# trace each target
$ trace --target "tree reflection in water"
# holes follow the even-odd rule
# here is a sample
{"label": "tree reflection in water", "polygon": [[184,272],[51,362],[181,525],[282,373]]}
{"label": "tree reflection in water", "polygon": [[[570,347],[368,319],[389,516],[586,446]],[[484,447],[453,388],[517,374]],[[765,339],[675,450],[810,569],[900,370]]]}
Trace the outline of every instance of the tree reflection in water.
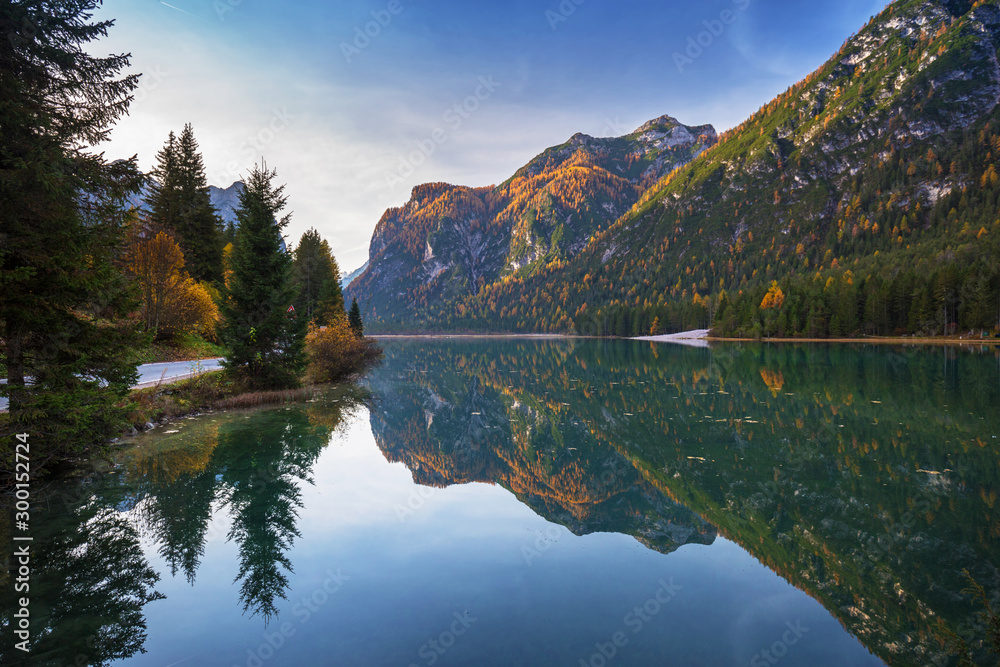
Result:
{"label": "tree reflection in water", "polygon": [[311,482],[310,470],[329,439],[329,431],[313,426],[304,412],[294,410],[281,413],[281,417],[263,430],[257,419],[248,424],[236,424],[220,433],[219,445],[213,456],[213,462],[221,477],[220,484],[221,495],[232,519],[232,527],[228,536],[239,544],[240,566],[237,581],[242,580],[241,595],[244,611],[270,618],[276,613],[275,600],[285,598],[289,581],[286,572],[292,572],[292,564],[286,555],[300,534],[296,528],[298,510],[302,505],[298,482]]}
{"label": "tree reflection in water", "polygon": [[[30,592],[17,595],[12,584],[3,585],[2,601],[4,628],[0,661],[3,665],[107,665],[112,661],[142,652],[146,636],[145,604],[163,597],[153,589],[159,577],[144,557],[135,526],[112,507],[86,502],[65,513],[48,512],[32,522]],[[28,654],[15,648],[11,622],[19,595],[31,596],[31,636]]]}
{"label": "tree reflection in water", "polygon": [[[69,483],[50,492],[42,505],[49,508],[32,517],[31,632],[30,653],[16,650],[12,632],[3,632],[0,660],[3,665],[102,665],[143,652],[146,639],[145,605],[164,597],[153,588],[160,577],[146,560],[140,540],[140,530],[149,535],[173,576],[181,573],[193,585],[206,545],[211,520],[221,511],[229,514],[232,524],[227,538],[238,543],[240,596],[244,612],[270,619],[276,612],[276,600],[285,598],[292,566],[287,554],[299,532],[295,527],[301,502],[300,483],[311,483],[311,468],[336,429],[357,409],[366,395],[353,389],[309,406],[220,415],[194,423],[192,437],[151,435],[138,447],[123,452],[118,469],[109,474],[95,474],[89,483]],[[11,628],[17,600],[7,565],[1,596],[4,628]],[[4,512],[0,538],[11,544],[10,513]]]}

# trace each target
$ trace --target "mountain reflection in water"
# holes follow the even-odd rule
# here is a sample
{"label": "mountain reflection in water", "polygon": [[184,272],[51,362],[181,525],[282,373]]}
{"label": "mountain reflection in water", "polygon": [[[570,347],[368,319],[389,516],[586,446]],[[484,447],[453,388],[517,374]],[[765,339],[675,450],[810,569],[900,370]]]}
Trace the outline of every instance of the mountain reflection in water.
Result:
{"label": "mountain reflection in water", "polygon": [[995,505],[1000,484],[1000,351],[868,346],[724,344],[705,350],[661,344],[568,340],[444,341],[392,342],[385,365],[370,382],[377,398],[370,423],[387,458],[405,463],[419,484],[441,486],[478,481],[499,483],[540,514],[580,535],[596,531],[620,531],[665,554],[688,542],[708,544],[718,533],[737,543],[778,574],[819,601],[874,653],[892,664],[948,664],[952,646],[941,644],[950,630],[969,638],[976,660],[989,660],[986,623],[969,592],[966,572],[996,599],[1000,588],[1000,516]]}

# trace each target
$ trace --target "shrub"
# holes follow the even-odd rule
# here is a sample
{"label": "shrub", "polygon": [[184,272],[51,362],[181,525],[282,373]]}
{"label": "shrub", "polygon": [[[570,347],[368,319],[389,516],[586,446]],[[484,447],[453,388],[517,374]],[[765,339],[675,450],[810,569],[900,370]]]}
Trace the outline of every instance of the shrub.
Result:
{"label": "shrub", "polygon": [[309,360],[307,374],[309,381],[317,383],[335,382],[353,374],[360,372],[381,358],[383,352],[373,341],[356,336],[345,317],[336,317],[325,327],[311,326],[306,339],[306,347]]}

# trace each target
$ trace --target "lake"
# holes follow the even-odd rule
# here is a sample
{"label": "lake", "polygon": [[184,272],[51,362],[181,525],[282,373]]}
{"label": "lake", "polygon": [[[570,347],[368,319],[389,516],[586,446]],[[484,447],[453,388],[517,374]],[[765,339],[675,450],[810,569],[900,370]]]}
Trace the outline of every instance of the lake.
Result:
{"label": "lake", "polygon": [[[159,427],[119,453],[113,466],[35,493],[31,657],[13,650],[5,627],[0,663],[7,665],[373,665],[621,666],[672,665],[950,665],[963,638],[976,663],[996,664],[975,582],[996,605],[1000,595],[1000,400],[1000,357],[995,350],[874,346],[724,344],[705,349],[637,342],[564,339],[394,339],[385,341],[386,359],[358,388],[331,389],[312,402],[291,407],[206,415]],[[2,592],[6,625],[14,604],[9,580]],[[0,537],[11,543],[7,516]]]}

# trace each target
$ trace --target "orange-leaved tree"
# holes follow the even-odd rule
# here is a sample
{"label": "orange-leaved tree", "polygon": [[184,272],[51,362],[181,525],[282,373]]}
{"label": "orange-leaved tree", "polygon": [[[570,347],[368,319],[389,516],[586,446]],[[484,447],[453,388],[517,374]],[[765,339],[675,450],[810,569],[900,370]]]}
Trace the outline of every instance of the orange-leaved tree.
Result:
{"label": "orange-leaved tree", "polygon": [[149,229],[134,233],[127,254],[127,270],[137,278],[141,292],[141,311],[146,330],[152,332],[157,339],[168,340],[184,333],[196,333],[210,338],[214,337],[215,325],[218,319],[218,309],[208,289],[191,278],[185,269],[183,252],[171,236],[162,230],[154,234]]}
{"label": "orange-leaved tree", "polygon": [[785,300],[785,296],[777,281],[773,281],[768,292],[764,298],[760,306],[761,310],[780,309],[784,304]]}

